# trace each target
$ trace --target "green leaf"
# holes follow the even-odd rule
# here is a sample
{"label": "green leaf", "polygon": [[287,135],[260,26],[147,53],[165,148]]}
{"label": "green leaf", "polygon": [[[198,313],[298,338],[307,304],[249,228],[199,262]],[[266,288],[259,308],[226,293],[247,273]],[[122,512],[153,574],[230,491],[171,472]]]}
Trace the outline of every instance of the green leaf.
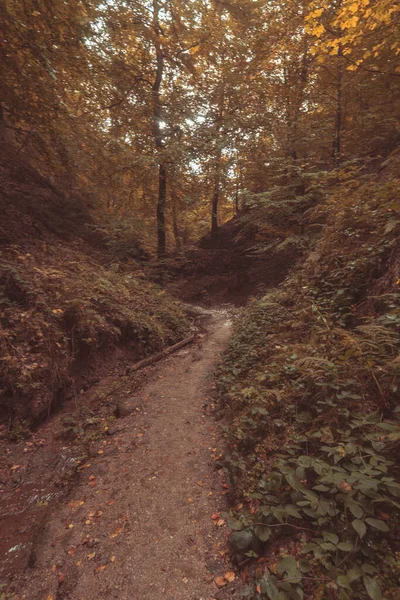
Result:
{"label": "green leaf", "polygon": [[303,573],[307,573],[311,568],[311,565],[308,560],[302,559],[299,562],[299,567],[301,572]]}
{"label": "green leaf", "polygon": [[343,575],[342,575],[337,578],[337,584],[341,587],[347,589],[351,589],[349,580],[348,580],[347,576]]}
{"label": "green leaf", "polygon": [[294,578],[298,576],[297,560],[289,556],[282,559],[277,565],[277,572],[280,574],[286,572],[289,578]]}
{"label": "green leaf", "polygon": [[361,538],[363,538],[367,530],[365,523],[362,520],[356,519],[352,521],[352,525],[353,527],[360,537]]}
{"label": "green leaf", "polygon": [[233,530],[236,531],[241,531],[243,528],[244,527],[242,522],[236,519],[233,519],[229,518],[227,522],[228,527]]}
{"label": "green leaf", "polygon": [[377,582],[374,578],[368,576],[364,576],[363,580],[367,592],[369,596],[372,600],[382,600],[382,596],[380,588]]}
{"label": "green leaf", "polygon": [[322,492],[326,492],[329,491],[330,488],[327,486],[320,484],[322,485],[318,485],[314,487],[313,486],[313,490]]}
{"label": "green leaf", "polygon": [[336,545],[337,545],[339,541],[339,537],[336,534],[325,531],[322,532],[324,540],[331,542]]}
{"label": "green leaf", "polygon": [[353,550],[353,543],[349,541],[345,541],[347,542],[342,542],[337,545],[338,549],[348,552]]}
{"label": "green leaf", "polygon": [[359,519],[364,515],[364,511],[360,505],[355,502],[351,500],[347,502],[347,504],[353,516]]}
{"label": "green leaf", "polygon": [[288,484],[294,489],[298,491],[300,491],[304,489],[304,487],[299,478],[292,472],[293,473],[285,473],[285,477]]}
{"label": "green leaf", "polygon": [[361,568],[364,573],[371,575],[373,575],[377,573],[377,569],[375,566],[368,563],[363,563]]}
{"label": "green leaf", "polygon": [[241,531],[236,531],[231,534],[230,539],[230,544],[233,550],[238,551],[247,549],[251,545],[253,537],[252,532],[248,530]]}
{"label": "green leaf", "polygon": [[358,567],[356,566],[348,571],[346,575],[346,576],[348,580],[350,584],[351,583],[356,580],[360,578],[363,574],[362,570]]}
{"label": "green leaf", "polygon": [[271,530],[269,527],[262,525],[258,525],[255,529],[255,533],[259,540],[263,542],[265,542],[270,538],[271,534]]}
{"label": "green leaf", "polygon": [[302,518],[302,517],[296,506],[291,504],[289,504],[285,506],[285,509],[288,515],[297,518]]}
{"label": "green leaf", "polygon": [[388,526],[384,521],[375,519],[373,518],[367,518],[366,521],[370,526],[383,532],[385,532],[389,531],[389,527]]}
{"label": "green leaf", "polygon": [[260,582],[261,593],[263,594],[267,594],[268,598],[270,598],[270,600],[278,600],[279,592],[277,588],[273,583],[270,578],[266,575],[264,575],[264,576]]}

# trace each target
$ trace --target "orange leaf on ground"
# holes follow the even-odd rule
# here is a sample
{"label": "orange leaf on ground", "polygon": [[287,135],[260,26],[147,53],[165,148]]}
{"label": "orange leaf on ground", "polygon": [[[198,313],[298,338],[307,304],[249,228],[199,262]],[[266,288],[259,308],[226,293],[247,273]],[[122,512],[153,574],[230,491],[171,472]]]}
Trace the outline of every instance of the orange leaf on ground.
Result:
{"label": "orange leaf on ground", "polygon": [[232,571],[225,573],[224,578],[229,582],[231,582],[235,580],[235,573]]}
{"label": "orange leaf on ground", "polygon": [[109,538],[114,538],[116,537],[123,532],[123,528],[121,526],[120,528],[116,528],[113,533],[109,534]]}
{"label": "orange leaf on ground", "polygon": [[225,524],[225,520],[223,519],[219,519],[216,523],[217,526],[220,527],[224,526]]}
{"label": "orange leaf on ground", "polygon": [[211,519],[216,520],[220,518],[220,514],[219,512],[214,514],[211,517]]}
{"label": "orange leaf on ground", "polygon": [[215,581],[216,585],[221,588],[227,585],[228,582],[226,581],[224,577],[216,577],[214,581]]}
{"label": "orange leaf on ground", "polygon": [[96,574],[98,572],[102,572],[106,567],[106,565],[102,565],[98,567],[95,570]]}

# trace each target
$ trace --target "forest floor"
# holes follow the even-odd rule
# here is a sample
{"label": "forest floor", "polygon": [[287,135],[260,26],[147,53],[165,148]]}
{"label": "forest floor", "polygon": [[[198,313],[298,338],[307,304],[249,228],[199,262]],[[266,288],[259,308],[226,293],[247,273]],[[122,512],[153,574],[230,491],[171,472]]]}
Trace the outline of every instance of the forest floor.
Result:
{"label": "forest floor", "polygon": [[[107,598],[138,600],[206,600],[236,597],[234,577],[227,555],[227,530],[224,519],[218,515],[226,508],[227,485],[217,464],[222,451],[219,428],[214,416],[212,375],[219,356],[230,335],[232,320],[230,309],[214,309],[203,312],[201,342],[183,349],[149,369],[151,374],[139,389],[131,392],[128,379],[118,393],[124,417],[105,427],[107,433],[92,441],[89,455],[80,462],[78,478],[67,495],[59,499],[56,487],[46,489],[45,472],[51,454],[62,453],[68,463],[68,443],[57,450],[48,442],[54,433],[51,420],[23,450],[27,454],[34,448],[36,459],[28,477],[21,478],[17,488],[2,495],[1,504],[15,514],[7,516],[13,525],[3,540],[2,572],[0,582],[9,580],[1,598],[45,600],[66,598],[84,600]],[[44,511],[39,526],[33,536],[31,521],[39,518],[33,511]],[[21,473],[25,467],[17,464],[14,472]],[[40,464],[37,455],[45,456]],[[30,540],[23,538],[30,532]]]}

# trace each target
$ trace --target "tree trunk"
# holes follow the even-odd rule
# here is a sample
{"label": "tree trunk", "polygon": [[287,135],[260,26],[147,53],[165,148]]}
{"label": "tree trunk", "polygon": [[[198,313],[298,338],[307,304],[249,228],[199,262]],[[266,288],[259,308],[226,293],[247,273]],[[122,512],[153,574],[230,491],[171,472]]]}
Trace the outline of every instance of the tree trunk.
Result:
{"label": "tree trunk", "polygon": [[159,260],[165,257],[166,251],[165,209],[166,202],[167,182],[167,171],[164,158],[162,154],[164,147],[161,125],[162,119],[162,108],[160,94],[164,71],[164,56],[161,41],[161,37],[162,33],[159,21],[159,17],[160,7],[159,0],[153,0],[153,25],[155,32],[154,46],[156,55],[156,70],[155,77],[152,89],[153,103],[153,136],[156,148],[159,154],[158,177],[157,221],[157,255]]}
{"label": "tree trunk", "polygon": [[340,162],[341,149],[342,143],[342,96],[343,90],[342,86],[343,82],[343,73],[342,50],[343,49],[339,48],[338,55],[339,64],[337,72],[336,104],[335,121],[335,127],[333,143],[333,156],[336,163]]}
{"label": "tree trunk", "polygon": [[159,166],[158,181],[159,187],[157,207],[157,237],[158,241],[157,250],[157,255],[159,260],[165,257],[166,251],[166,242],[165,219],[165,209],[167,189],[167,175],[165,166],[161,163]]}
{"label": "tree trunk", "polygon": [[211,227],[211,233],[214,234],[218,231],[218,213],[219,191],[219,184],[220,186],[219,177],[219,173],[217,173],[217,177],[214,186],[214,190],[212,200],[212,204]]}
{"label": "tree trunk", "polygon": [[172,225],[175,242],[177,250],[180,251],[182,250],[182,246],[179,229],[177,218],[177,206],[176,208],[177,200],[177,196],[175,191],[173,191],[172,194],[171,202],[172,206]]}

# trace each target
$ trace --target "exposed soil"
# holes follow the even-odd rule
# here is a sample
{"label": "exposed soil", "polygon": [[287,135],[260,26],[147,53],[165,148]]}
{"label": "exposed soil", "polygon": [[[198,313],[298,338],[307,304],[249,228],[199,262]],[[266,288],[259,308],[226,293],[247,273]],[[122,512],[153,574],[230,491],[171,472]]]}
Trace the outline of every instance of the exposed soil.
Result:
{"label": "exposed soil", "polygon": [[[1,579],[10,581],[8,598],[25,598],[34,600],[56,598],[85,599],[113,598],[135,600],[206,600],[217,598],[236,598],[235,583],[227,583],[221,590],[214,580],[231,571],[226,556],[227,531],[224,520],[214,517],[225,508],[226,485],[218,461],[221,451],[218,427],[213,417],[212,386],[210,376],[230,333],[232,319],[228,309],[203,311],[204,332],[200,343],[183,349],[149,369],[150,376],[140,390],[133,393],[128,379],[117,392],[122,418],[117,419],[90,447],[90,457],[80,465],[78,481],[67,498],[56,501],[50,494],[61,493],[41,479],[46,470],[46,460],[36,476],[19,488],[7,492],[1,505],[10,507],[1,524],[11,523],[10,534],[6,541]],[[28,542],[21,531],[36,519],[39,524]],[[44,506],[50,507],[41,520],[35,512]],[[31,497],[23,504],[21,497],[31,486]],[[68,461],[68,450],[60,445],[59,452],[64,453],[63,462]],[[19,529],[11,526],[19,522]]]}

